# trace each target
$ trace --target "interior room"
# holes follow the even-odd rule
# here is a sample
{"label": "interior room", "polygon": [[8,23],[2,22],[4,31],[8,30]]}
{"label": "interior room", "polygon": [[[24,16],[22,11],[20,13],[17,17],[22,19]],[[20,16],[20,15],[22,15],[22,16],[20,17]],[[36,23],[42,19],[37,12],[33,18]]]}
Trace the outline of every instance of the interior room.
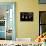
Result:
{"label": "interior room", "polygon": [[[38,37],[40,37],[41,35],[45,35],[46,36],[46,0],[43,1],[43,0],[3,0],[3,1],[2,0],[0,1],[0,40],[28,41],[31,42],[31,41],[34,41],[34,42],[40,42],[38,41],[39,39]],[[43,37],[44,37],[44,36]],[[46,38],[46,37],[45,38]],[[37,39],[38,39],[38,40]],[[36,40],[36,41],[35,41]],[[41,41],[40,41],[41,42]]]}

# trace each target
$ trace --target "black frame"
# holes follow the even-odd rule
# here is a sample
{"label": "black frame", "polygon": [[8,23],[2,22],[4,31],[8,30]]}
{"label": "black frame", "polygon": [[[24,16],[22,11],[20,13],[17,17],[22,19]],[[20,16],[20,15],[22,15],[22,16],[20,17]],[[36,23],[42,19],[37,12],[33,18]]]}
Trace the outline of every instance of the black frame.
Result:
{"label": "black frame", "polygon": [[[20,21],[33,21],[33,12],[20,12]],[[26,18],[27,16],[27,20]],[[22,18],[23,17],[25,18]],[[29,17],[30,17],[30,18],[29,19]]]}

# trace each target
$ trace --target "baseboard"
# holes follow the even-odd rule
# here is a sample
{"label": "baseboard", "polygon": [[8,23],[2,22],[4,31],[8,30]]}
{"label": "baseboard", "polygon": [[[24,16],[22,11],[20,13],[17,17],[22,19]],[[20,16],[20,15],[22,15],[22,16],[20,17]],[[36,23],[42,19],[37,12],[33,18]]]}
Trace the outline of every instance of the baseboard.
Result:
{"label": "baseboard", "polygon": [[20,42],[20,41],[24,42],[22,41],[27,42],[31,42],[33,40],[30,38],[16,38],[16,41]]}

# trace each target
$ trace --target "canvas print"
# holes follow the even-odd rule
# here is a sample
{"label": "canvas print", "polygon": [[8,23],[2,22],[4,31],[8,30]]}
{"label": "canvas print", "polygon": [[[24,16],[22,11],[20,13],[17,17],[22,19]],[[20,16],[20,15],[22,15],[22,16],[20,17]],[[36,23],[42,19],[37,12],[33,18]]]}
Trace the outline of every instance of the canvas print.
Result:
{"label": "canvas print", "polygon": [[20,12],[20,21],[33,21],[33,12]]}

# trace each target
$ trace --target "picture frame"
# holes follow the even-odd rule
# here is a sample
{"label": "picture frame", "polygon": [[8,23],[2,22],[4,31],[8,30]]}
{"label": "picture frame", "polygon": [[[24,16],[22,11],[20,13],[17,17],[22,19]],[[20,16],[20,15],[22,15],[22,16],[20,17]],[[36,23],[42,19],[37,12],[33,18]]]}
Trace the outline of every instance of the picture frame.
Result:
{"label": "picture frame", "polygon": [[33,21],[33,12],[20,12],[20,21]]}

